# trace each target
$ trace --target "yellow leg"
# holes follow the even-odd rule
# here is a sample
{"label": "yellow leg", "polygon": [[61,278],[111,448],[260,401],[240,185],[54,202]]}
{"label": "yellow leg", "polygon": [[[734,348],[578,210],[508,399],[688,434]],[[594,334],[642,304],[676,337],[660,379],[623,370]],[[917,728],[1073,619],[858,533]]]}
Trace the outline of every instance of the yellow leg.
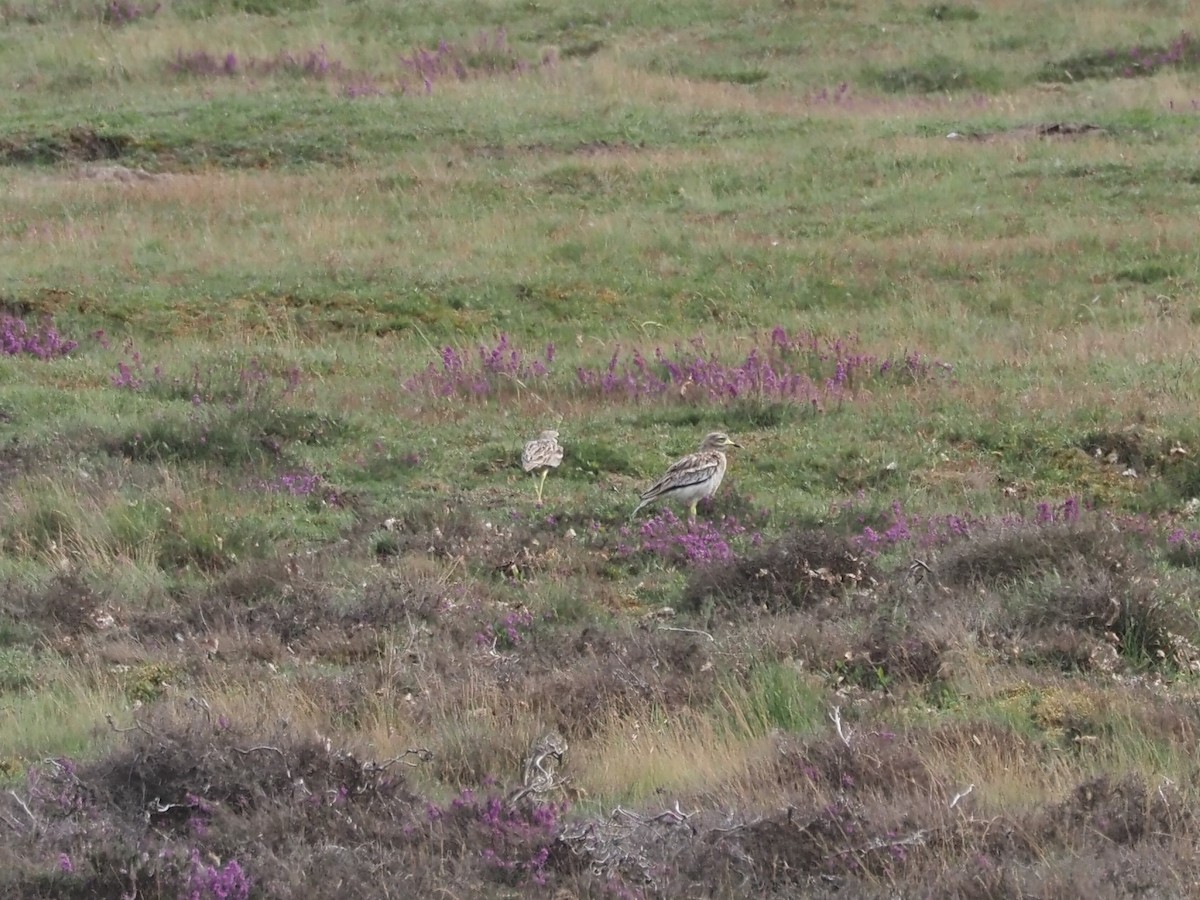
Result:
{"label": "yellow leg", "polygon": [[689,505],[688,512],[688,522],[689,526],[695,523],[697,515],[697,505],[698,501],[694,501]]}
{"label": "yellow leg", "polygon": [[537,484],[536,489],[537,500],[539,507],[542,503],[542,500],[544,483],[549,470],[543,469],[540,479]]}

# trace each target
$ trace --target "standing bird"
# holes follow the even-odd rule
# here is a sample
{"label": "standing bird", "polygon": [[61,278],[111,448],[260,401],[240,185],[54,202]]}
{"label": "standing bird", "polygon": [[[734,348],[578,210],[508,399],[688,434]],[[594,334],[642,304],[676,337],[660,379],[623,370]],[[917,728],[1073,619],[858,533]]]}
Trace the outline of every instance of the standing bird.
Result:
{"label": "standing bird", "polygon": [[541,476],[536,488],[538,506],[542,504],[542,491],[545,479],[550,469],[558,467],[563,459],[563,450],[558,441],[558,432],[554,430],[544,430],[538,437],[525,443],[521,461],[523,470],[536,474],[540,470]]}
{"label": "standing bird", "polygon": [[722,432],[712,432],[703,439],[697,452],[684,457],[671,465],[663,476],[640,495],[640,502],[631,515],[631,519],[644,507],[653,502],[665,498],[672,498],[687,505],[689,524],[695,521],[697,504],[702,499],[713,496],[722,481],[727,467],[727,460],[723,449],[730,446],[742,447]]}

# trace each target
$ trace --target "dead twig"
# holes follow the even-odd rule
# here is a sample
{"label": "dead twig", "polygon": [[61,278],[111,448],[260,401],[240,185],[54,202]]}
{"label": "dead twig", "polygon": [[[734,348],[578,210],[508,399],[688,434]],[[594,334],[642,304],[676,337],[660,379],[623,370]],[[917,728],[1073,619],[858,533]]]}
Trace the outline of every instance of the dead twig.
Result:
{"label": "dead twig", "polygon": [[840,713],[840,706],[835,706],[829,717],[831,721],[834,725],[838,736],[848,749],[851,745],[851,739],[853,736],[853,731],[844,727]]}
{"label": "dead twig", "polygon": [[[382,763],[369,765],[374,765],[378,772],[382,772],[395,763],[400,762],[411,767],[416,767],[421,763],[426,763],[432,761],[434,754],[429,750],[425,748],[409,748],[405,752]],[[418,760],[417,762],[407,762],[405,758],[411,755],[416,756]]]}
{"label": "dead twig", "polygon": [[28,806],[17,794],[14,790],[10,790],[9,793],[29,818],[34,828],[40,828],[38,821]]}
{"label": "dead twig", "polygon": [[110,713],[106,713],[105,718],[107,723],[114,732],[119,733],[125,733],[137,730],[142,732],[151,736],[155,736],[155,732],[139,720],[134,717],[132,726],[125,728],[118,727],[115,723],[114,716]]}
{"label": "dead twig", "polygon": [[665,822],[671,824],[680,824],[688,820],[693,814],[682,812],[677,800],[673,809],[666,810],[654,816],[648,816],[628,810],[620,806],[616,807],[610,817],[615,820],[619,816],[640,824],[646,824],[652,822]]}
{"label": "dead twig", "polygon": [[880,838],[858,848],[852,848],[834,853],[825,857],[827,860],[852,853],[862,855],[882,849],[889,849],[920,844],[924,844],[928,833],[928,829],[922,829],[904,838],[895,839],[887,838]]}
{"label": "dead twig", "polygon": [[186,706],[202,711],[210,725],[212,722],[212,713],[210,705],[207,700],[194,696],[190,696],[186,702]]}
{"label": "dead twig", "polygon": [[949,808],[951,809],[955,808],[959,801],[969,795],[974,790],[975,786],[972,782],[967,788],[955,795],[949,804]]}

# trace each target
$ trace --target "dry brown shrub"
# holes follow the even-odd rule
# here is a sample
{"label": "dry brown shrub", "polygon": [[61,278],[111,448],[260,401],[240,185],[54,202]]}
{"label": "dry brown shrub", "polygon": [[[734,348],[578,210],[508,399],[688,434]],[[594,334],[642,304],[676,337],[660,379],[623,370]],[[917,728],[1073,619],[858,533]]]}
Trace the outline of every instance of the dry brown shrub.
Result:
{"label": "dry brown shrub", "polygon": [[936,568],[938,580],[948,586],[993,586],[1001,582],[1011,582],[1069,569],[1106,570],[1117,574],[1130,565],[1130,552],[1117,535],[1101,529],[1069,525],[1019,527],[982,534],[957,543],[943,554]]}
{"label": "dry brown shrub", "polygon": [[1116,571],[1106,568],[1093,569],[1079,567],[1065,574],[1063,586],[1052,592],[1045,602],[1027,608],[1024,617],[1028,627],[1053,626],[1067,627],[1103,639],[1119,649],[1120,655],[1131,664],[1141,666],[1168,665],[1187,670],[1197,660],[1195,643],[1200,637],[1195,614],[1173,599],[1164,595],[1157,582],[1143,567],[1132,562]]}
{"label": "dry brown shrub", "polygon": [[629,714],[651,706],[666,712],[708,703],[716,694],[719,673],[709,664],[710,648],[703,636],[636,629],[603,631],[595,626],[585,626],[575,641],[565,640],[558,645],[568,654],[551,653],[529,662],[521,684],[531,709],[548,721],[560,722],[560,729],[570,737],[583,738],[594,734],[616,715]]}
{"label": "dry brown shrub", "polygon": [[1143,776],[1131,774],[1121,777],[1101,775],[1079,784],[1064,801],[1044,811],[1039,829],[1041,841],[1070,847],[1080,844],[1112,843],[1118,845],[1135,845],[1145,840],[1160,842],[1184,836],[1196,836],[1196,815],[1187,799],[1176,785],[1162,780],[1156,785],[1150,785]]}
{"label": "dry brown shrub", "polygon": [[845,723],[844,727],[858,733],[848,746],[837,735],[824,736],[805,742],[783,743],[780,748],[775,771],[781,787],[810,784],[831,792],[860,796],[878,793],[886,796],[925,795],[934,787],[934,780],[924,759],[916,737],[883,729],[871,731],[864,726]]}
{"label": "dry brown shrub", "polygon": [[822,530],[801,530],[789,534],[753,553],[727,564],[708,566],[699,570],[690,578],[680,602],[682,609],[696,614],[710,610],[718,617],[736,620],[762,613],[778,613],[789,609],[809,607],[842,599],[852,592],[871,589],[878,583],[879,573],[872,561],[862,555],[849,539]]}
{"label": "dry brown shrub", "polygon": [[15,582],[7,583],[0,591],[0,614],[50,635],[74,637],[95,633],[105,611],[106,598],[76,574],[68,573],[57,576],[43,587],[34,587]]}

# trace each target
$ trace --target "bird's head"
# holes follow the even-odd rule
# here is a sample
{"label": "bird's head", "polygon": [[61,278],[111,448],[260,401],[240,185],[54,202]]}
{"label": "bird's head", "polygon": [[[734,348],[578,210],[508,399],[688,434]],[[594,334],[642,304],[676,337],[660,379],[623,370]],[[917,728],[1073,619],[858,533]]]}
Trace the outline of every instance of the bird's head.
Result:
{"label": "bird's head", "polygon": [[712,432],[705,437],[701,444],[701,450],[718,449],[723,449],[730,446],[739,447],[743,446],[734,441],[725,432]]}

